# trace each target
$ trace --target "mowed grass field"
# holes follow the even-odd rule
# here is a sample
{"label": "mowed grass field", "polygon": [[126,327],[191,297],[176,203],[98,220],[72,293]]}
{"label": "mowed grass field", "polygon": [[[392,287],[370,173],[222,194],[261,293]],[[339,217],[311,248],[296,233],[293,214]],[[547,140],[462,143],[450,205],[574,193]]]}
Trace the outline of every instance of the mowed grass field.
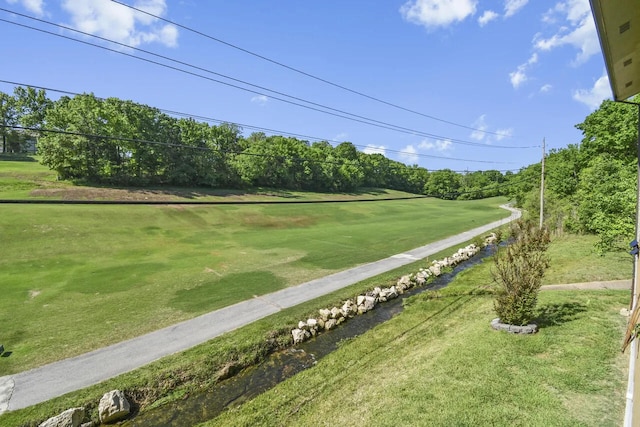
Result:
{"label": "mowed grass field", "polygon": [[[357,265],[390,256],[507,216],[508,212],[497,207],[504,199],[463,202],[417,199],[365,202],[306,204],[223,205],[207,206],[54,205],[4,204],[0,217],[0,281],[2,288],[0,303],[0,341],[12,355],[0,360],[0,376],[22,371],[120,341],[259,295],[297,284]],[[0,162],[0,176],[7,164],[14,165],[18,162]]]}
{"label": "mowed grass field", "polygon": [[[210,421],[210,426],[261,425],[327,425],[335,423],[388,425],[603,426],[621,425],[628,355],[620,352],[626,318],[619,315],[620,308],[629,306],[629,291],[546,291],[541,294],[539,309],[540,332],[536,336],[519,337],[490,330],[489,321],[496,316],[492,309],[491,260],[486,262],[461,274],[446,289],[410,298],[405,311],[387,323],[342,344],[341,348],[304,373],[294,377],[265,394]],[[288,331],[300,320],[314,315],[320,307],[330,307],[376,286],[390,286],[402,275],[414,272],[428,264],[428,260],[421,260],[272,315],[183,352],[164,358],[139,369],[38,405],[0,415],[0,425],[36,425],[70,407],[84,406],[90,409],[92,419],[97,420],[97,403],[104,392],[117,388],[134,396],[141,412],[186,399],[212,387],[230,362],[249,367],[265,357],[265,344],[275,332],[286,334],[277,339],[289,338]],[[549,252],[553,260],[544,283],[570,283],[581,281],[628,279],[631,275],[631,258],[625,251],[599,256],[593,251],[595,236],[555,236]],[[433,256],[440,259],[456,251],[456,246]]]}

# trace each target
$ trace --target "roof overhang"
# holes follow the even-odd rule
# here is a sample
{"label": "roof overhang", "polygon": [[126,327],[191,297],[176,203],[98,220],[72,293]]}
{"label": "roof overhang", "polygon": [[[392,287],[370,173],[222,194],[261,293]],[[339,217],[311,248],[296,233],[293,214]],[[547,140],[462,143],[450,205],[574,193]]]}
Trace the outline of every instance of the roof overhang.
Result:
{"label": "roof overhang", "polygon": [[640,93],[640,0],[590,0],[599,38],[606,64],[608,74],[615,101],[622,101]]}

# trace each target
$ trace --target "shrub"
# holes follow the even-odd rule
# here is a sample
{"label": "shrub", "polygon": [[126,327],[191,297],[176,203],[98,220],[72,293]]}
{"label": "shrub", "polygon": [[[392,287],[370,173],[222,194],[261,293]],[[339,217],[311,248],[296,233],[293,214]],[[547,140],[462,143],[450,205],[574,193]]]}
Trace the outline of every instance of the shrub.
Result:
{"label": "shrub", "polygon": [[539,291],[545,271],[549,266],[549,259],[546,253],[550,241],[548,229],[545,227],[541,229],[537,227],[530,221],[518,220],[510,226],[510,244],[503,248],[499,248],[494,258],[493,278],[499,286],[496,298],[494,302],[494,308],[502,323],[517,325],[524,325],[530,322],[533,317]]}

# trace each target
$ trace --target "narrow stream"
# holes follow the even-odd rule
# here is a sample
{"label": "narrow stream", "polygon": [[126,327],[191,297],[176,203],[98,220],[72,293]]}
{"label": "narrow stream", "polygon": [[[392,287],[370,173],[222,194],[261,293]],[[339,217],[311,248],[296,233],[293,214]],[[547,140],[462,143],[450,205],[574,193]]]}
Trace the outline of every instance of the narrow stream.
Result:
{"label": "narrow stream", "polygon": [[376,309],[350,319],[331,331],[321,333],[314,338],[292,347],[272,354],[262,364],[249,368],[201,393],[191,395],[185,399],[167,404],[155,409],[147,411],[120,425],[128,427],[137,427],[192,426],[214,418],[227,408],[238,406],[266,391],[288,378],[312,366],[323,357],[336,349],[341,341],[353,338],[386,321],[402,311],[404,298],[429,290],[436,290],[444,287],[460,272],[477,264],[492,253],[490,249],[485,248],[469,260],[461,263],[450,272],[441,275],[427,286],[413,288],[398,298],[376,305]]}

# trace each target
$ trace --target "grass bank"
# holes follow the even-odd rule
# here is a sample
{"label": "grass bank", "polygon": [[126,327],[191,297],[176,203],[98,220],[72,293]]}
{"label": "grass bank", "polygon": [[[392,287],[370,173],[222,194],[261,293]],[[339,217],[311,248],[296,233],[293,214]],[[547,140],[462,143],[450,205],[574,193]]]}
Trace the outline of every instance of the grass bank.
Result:
{"label": "grass bank", "polygon": [[[397,406],[389,406],[399,421],[393,425],[432,424],[439,420],[445,425],[482,425],[483,420],[494,420],[494,425],[519,425],[503,423],[507,416],[521,410],[545,412],[526,401],[530,394],[551,393],[560,402],[566,402],[567,407],[553,403],[554,413],[588,414],[589,419],[572,424],[560,423],[538,424],[531,414],[524,415],[528,425],[615,425],[623,401],[625,356],[619,356],[623,320],[617,313],[628,301],[628,292],[584,293],[543,293],[540,300],[548,323],[536,337],[517,338],[488,331],[488,322],[493,316],[490,299],[486,294],[492,282],[485,265],[464,273],[449,287],[430,297],[419,297],[409,302],[407,311],[386,325],[347,343],[337,352],[322,360],[315,368],[284,383],[265,395],[212,421],[209,425],[306,425],[322,425],[342,413],[322,405],[322,401],[333,402],[346,413],[357,411],[348,421],[348,426],[374,413],[390,425],[392,417],[380,413],[382,404],[394,399]],[[148,407],[183,398],[216,382],[227,365],[240,367],[258,360],[272,347],[288,344],[290,328],[322,307],[331,306],[374,286],[394,283],[398,277],[426,265],[420,261],[279,313],[197,347],[100,384],[29,408],[0,416],[0,425],[34,425],[70,407],[84,404],[96,418],[95,406],[102,393],[115,388],[124,389],[144,410]],[[547,278],[550,283],[573,281],[570,247],[587,247],[593,244],[592,238],[568,236],[552,243],[553,266]],[[626,252],[605,259],[587,251],[583,262],[602,267],[593,269],[587,280],[624,279],[631,275]],[[340,406],[339,401],[353,399],[342,394],[347,384],[361,401],[358,407]],[[508,382],[502,379],[494,386],[493,379],[505,375],[513,382],[514,395],[495,402],[486,397],[511,393]],[[456,384],[432,384],[435,388],[430,392],[421,382],[447,382],[450,375],[445,366],[455,374]],[[469,407],[456,406],[466,418],[454,418],[450,407],[458,398]],[[475,396],[465,390],[482,390],[482,381],[487,381],[488,392]],[[427,421],[418,411],[441,413]],[[537,381],[538,369],[551,379]],[[451,254],[451,249],[432,257],[438,259]],[[371,381],[381,387],[378,391],[365,385]],[[318,385],[316,389],[305,386],[305,380]],[[294,396],[296,386],[305,392]],[[462,382],[468,374],[475,381]],[[251,411],[264,417],[256,420]],[[610,277],[609,263],[616,275]],[[541,401],[551,400],[548,394]],[[509,368],[512,361],[520,363]]]}
{"label": "grass bank", "polygon": [[354,192],[341,194],[294,191],[267,188],[235,189],[221,189],[165,186],[133,187],[124,187],[102,186],[58,180],[56,173],[38,162],[42,159],[38,156],[0,153],[0,200],[47,200],[54,201],[77,200],[85,201],[92,200],[167,202],[248,202],[264,201],[273,202],[282,201],[341,200],[396,198],[413,197],[417,195],[399,191],[373,188],[364,188]]}
{"label": "grass bank", "polygon": [[[541,293],[538,308],[539,333],[533,336],[516,336],[491,330],[488,323],[496,316],[492,309],[490,261],[480,266],[462,273],[446,288],[438,292],[422,294],[408,299],[401,314],[358,338],[344,343],[341,348],[323,359],[314,367],[295,376],[246,404],[228,411],[204,426],[291,425],[420,425],[439,426],[464,425],[523,426],[617,426],[622,423],[627,357],[619,352],[626,320],[618,311],[629,304],[629,291],[550,291]],[[588,253],[583,261],[595,267],[590,274],[573,268],[569,249],[589,243],[591,239],[565,235],[552,244],[553,266],[546,280],[553,283],[621,278],[609,275],[610,263],[632,275],[624,253],[608,260]]]}
{"label": "grass bank", "polygon": [[[134,371],[104,382],[31,407],[0,415],[0,425],[23,426],[37,426],[46,419],[70,407],[83,406],[97,419],[97,402],[104,392],[117,388],[123,390],[136,402],[136,410],[142,410],[180,399],[204,389],[219,381],[220,376],[231,367],[237,369],[251,365],[261,360],[271,351],[291,344],[290,330],[299,320],[316,314],[319,307],[333,306],[376,286],[395,284],[399,276],[415,271],[426,265],[427,261],[419,261],[355,284],[319,298],[282,311],[186,351],[165,358]],[[435,255],[432,259],[439,259],[451,254],[453,247]]]}
{"label": "grass bank", "polygon": [[408,250],[507,216],[508,212],[496,206],[504,200],[494,199],[463,202],[418,199],[389,201],[291,205],[169,206],[3,205],[0,226],[3,239],[0,255],[0,282],[3,286],[3,296],[0,300],[0,341],[12,355],[0,361],[0,376],[21,371],[120,341],[244,300]]}

